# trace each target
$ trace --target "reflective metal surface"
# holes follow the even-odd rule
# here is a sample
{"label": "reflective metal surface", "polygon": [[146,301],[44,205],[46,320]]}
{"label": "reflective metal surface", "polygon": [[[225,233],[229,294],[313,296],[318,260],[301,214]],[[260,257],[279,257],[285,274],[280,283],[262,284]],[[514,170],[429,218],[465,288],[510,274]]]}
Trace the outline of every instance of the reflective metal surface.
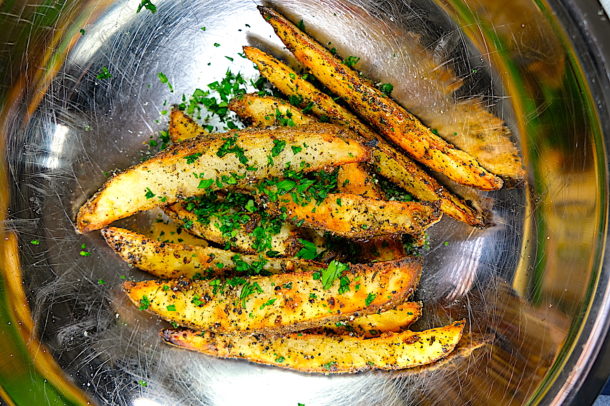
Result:
{"label": "reflective metal surface", "polygon": [[[418,295],[426,303],[425,316],[415,327],[422,329],[466,316],[470,331],[493,335],[492,346],[433,371],[418,373],[371,373],[337,377],[311,376],[227,360],[217,360],[162,345],[157,335],[162,323],[130,306],[119,288],[122,274],[137,280],[146,276],[123,265],[96,233],[77,235],[72,224],[77,207],[103,183],[106,171],[124,168],[143,157],[147,142],[167,124],[163,109],[224,76],[227,67],[252,79],[257,75],[251,64],[237,55],[243,44],[259,46],[281,57],[289,57],[250,1],[197,1],[161,0],[156,13],[136,12],[138,1],[0,2],[0,109],[0,133],[6,160],[2,169],[2,267],[0,321],[0,396],[17,405],[98,403],[128,405],[305,405],[505,404],[577,402],[607,331],[610,303],[609,268],[602,269],[607,231],[608,192],[606,142],[610,134],[608,108],[610,89],[602,52],[588,32],[609,33],[603,12],[580,15],[573,3],[486,0],[388,1],[290,0],[273,3],[296,21],[303,19],[308,31],[325,43],[331,42],[340,55],[361,56],[360,69],[377,80],[395,83],[394,96],[433,127],[438,123],[463,132],[467,121],[457,104],[467,99],[477,100],[508,123],[521,149],[529,176],[527,182],[498,192],[468,197],[493,206],[494,227],[477,231],[447,219],[432,228],[424,276]],[[172,93],[156,76],[165,73],[175,89]],[[151,218],[142,215],[130,226],[143,227]],[[113,77],[96,78],[104,66]],[[83,243],[93,255],[80,256]]]}

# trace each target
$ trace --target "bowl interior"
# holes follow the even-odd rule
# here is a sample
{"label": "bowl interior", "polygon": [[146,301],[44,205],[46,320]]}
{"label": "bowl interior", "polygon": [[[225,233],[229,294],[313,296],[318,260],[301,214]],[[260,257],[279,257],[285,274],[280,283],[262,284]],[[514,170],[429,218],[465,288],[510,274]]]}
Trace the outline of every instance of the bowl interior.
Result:
{"label": "bowl interior", "polygon": [[[528,177],[524,182],[494,193],[474,193],[457,187],[457,192],[492,209],[494,226],[480,231],[446,218],[430,230],[424,276],[416,297],[424,301],[424,316],[413,329],[425,329],[466,317],[469,332],[486,334],[493,343],[437,369],[416,372],[374,373],[332,377],[307,375],[235,361],[214,359],[162,345],[157,333],[165,324],[129,304],[120,288],[123,278],[140,280],[148,277],[124,264],[103,241],[98,232],[76,235],[73,222],[78,207],[101,186],[109,172],[129,166],[151,153],[150,144],[167,125],[167,111],[196,90],[224,77],[228,69],[250,80],[259,77],[251,63],[240,56],[242,45],[256,46],[295,63],[257,11],[255,2],[240,0],[190,2],[162,0],[154,14],[145,9],[136,14],[137,2],[86,3],[63,10],[65,24],[56,23],[58,41],[51,53],[61,62],[44,67],[48,80],[35,80],[13,112],[7,145],[11,184],[9,228],[18,233],[26,290],[40,339],[75,383],[99,404],[305,405],[406,404],[518,404],[537,399],[553,388],[559,370],[570,358],[594,297],[604,243],[606,201],[605,161],[599,120],[583,70],[573,48],[543,7],[520,1],[500,7],[490,0],[477,2],[293,0],[272,3],[296,22],[302,19],[308,32],[343,56],[360,56],[358,68],[375,81],[394,83],[393,97],[425,120],[442,117],[459,131],[469,131],[458,105],[475,102],[505,121],[522,153]],[[156,217],[148,212],[122,222],[133,229],[145,229]],[[174,90],[158,79],[160,71],[167,76]],[[111,78],[97,77],[106,68]],[[221,132],[223,124],[211,122]]]}

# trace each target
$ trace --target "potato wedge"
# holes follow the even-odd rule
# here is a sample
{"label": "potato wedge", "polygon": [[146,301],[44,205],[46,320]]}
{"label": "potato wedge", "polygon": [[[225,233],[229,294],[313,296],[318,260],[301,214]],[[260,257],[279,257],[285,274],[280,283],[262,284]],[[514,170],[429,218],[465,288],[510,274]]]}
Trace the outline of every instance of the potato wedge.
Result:
{"label": "potato wedge", "polygon": [[[224,185],[222,179],[232,179],[235,187],[244,186],[253,180],[274,176],[281,176],[285,169],[313,171],[327,167],[369,160],[369,149],[357,140],[352,133],[343,127],[321,124],[285,129],[287,128],[233,131],[210,138],[198,138],[177,144],[148,160],[132,167],[110,179],[97,193],[80,208],[77,218],[77,230],[82,233],[102,228],[114,221],[157,206],[173,203],[182,198],[201,194]],[[273,159],[273,165],[268,165],[268,159],[275,145],[274,141],[284,141],[288,145],[300,145],[305,143],[309,146],[296,155],[289,147]]]}
{"label": "potato wedge", "polygon": [[278,337],[243,335],[226,335],[188,330],[163,330],[161,336],[166,343],[183,348],[222,358],[238,358],[261,364],[271,365],[303,372],[328,374],[353,373],[365,370],[398,370],[430,364],[445,357],[452,352],[460,340],[465,322],[460,321],[447,326],[419,332],[406,331],[401,333],[390,333],[377,338],[365,339],[348,335],[334,336],[321,334],[293,333]]}
{"label": "potato wedge", "polygon": [[392,308],[401,303],[415,290],[421,273],[421,261],[411,258],[367,265],[351,265],[349,270],[343,272],[343,289],[331,276],[339,276],[340,265],[334,262],[320,273],[300,272],[245,278],[237,282],[231,280],[195,281],[185,279],[164,281],[125,282],[123,286],[131,301],[142,309],[147,309],[168,321],[191,328],[219,332],[277,333],[301,330],[347,319],[353,315],[365,315]]}
{"label": "potato wedge", "polygon": [[357,317],[352,320],[326,324],[318,331],[309,330],[308,332],[329,332],[335,335],[350,335],[367,338],[376,337],[384,333],[393,332],[398,332],[405,329],[420,318],[421,314],[422,306],[421,302],[407,302],[397,306],[393,309],[388,310],[380,313]]}
{"label": "potato wedge", "polygon": [[[283,125],[300,125],[313,123],[318,120],[307,115],[300,109],[283,100],[273,97],[254,94],[248,94],[241,98],[235,99],[229,104],[229,108],[233,111],[243,120],[254,126]],[[338,173],[338,187],[340,192],[360,195],[364,197],[383,199],[383,194],[379,186],[375,183],[363,164],[348,164],[340,167]],[[361,251],[367,254],[366,259],[371,260],[386,261],[401,258],[406,255],[401,241],[392,237],[377,237],[361,244]]]}
{"label": "potato wedge", "polygon": [[273,57],[255,48],[249,47],[244,47],[244,51],[247,57],[257,65],[260,73],[264,76],[285,95],[304,99],[302,105],[312,105],[311,112],[320,117],[325,117],[333,123],[346,126],[366,139],[376,143],[376,147],[372,149],[374,162],[373,169],[378,173],[409,192],[421,200],[430,201],[441,200],[441,210],[453,218],[473,226],[483,226],[485,223],[482,215],[439,184],[437,180],[428,174],[413,161],[396,150],[349,111],[337,103],[329,96],[318,90],[310,83],[299,77],[297,73],[285,64]]}
{"label": "potato wedge", "polygon": [[502,180],[485,169],[469,154],[458,149],[433,133],[415,117],[351,68],[344,64],[326,49],[280,14],[270,8],[259,6],[260,11],[264,18],[274,29],[276,33],[297,59],[315,75],[318,80],[334,93],[343,98],[352,108],[369,121],[383,134],[405,150],[414,158],[431,169],[442,173],[457,182],[484,190],[499,190],[503,184]]}
{"label": "potato wedge", "polygon": [[174,107],[171,111],[170,115],[169,128],[168,133],[171,141],[175,143],[181,142],[187,139],[196,138],[196,137],[209,134],[210,133],[182,111]]}
{"label": "potato wedge", "polygon": [[[242,253],[255,254],[256,237],[244,227],[234,230],[230,238],[223,233],[220,227],[221,222],[219,218],[215,216],[209,216],[209,223],[203,223],[199,221],[196,214],[187,210],[182,203],[175,203],[164,208],[164,212],[173,220],[181,224],[189,224],[188,231],[193,234],[204,239],[223,245],[228,245],[233,249]],[[299,248],[297,227],[289,223],[283,223],[278,233],[270,236],[270,250],[277,252],[279,256],[291,256],[295,255]]]}
{"label": "potato wedge", "polygon": [[307,227],[328,231],[343,237],[361,239],[387,235],[402,234],[419,235],[426,229],[440,220],[442,214],[436,205],[429,203],[387,201],[372,199],[350,194],[334,193],[319,203],[314,200],[303,205],[295,203],[290,196],[278,198],[278,204],[269,204],[270,210],[277,211],[279,207],[285,208],[290,220],[300,223]]}
{"label": "potato wedge", "polygon": [[101,229],[102,235],[108,244],[123,260],[131,265],[163,279],[212,277],[226,275],[230,273],[237,275],[257,270],[262,273],[284,273],[298,270],[302,272],[318,271],[326,266],[324,264],[298,259],[289,259],[271,258],[255,255],[242,255],[212,247],[205,247],[159,242],[148,238],[143,235],[124,229],[113,227]]}
{"label": "potato wedge", "polygon": [[233,99],[229,104],[228,108],[237,114],[244,123],[255,127],[286,126],[294,126],[317,123],[317,119],[304,113],[299,107],[296,107],[281,99],[270,96],[262,96],[253,93],[244,95],[240,98]]}

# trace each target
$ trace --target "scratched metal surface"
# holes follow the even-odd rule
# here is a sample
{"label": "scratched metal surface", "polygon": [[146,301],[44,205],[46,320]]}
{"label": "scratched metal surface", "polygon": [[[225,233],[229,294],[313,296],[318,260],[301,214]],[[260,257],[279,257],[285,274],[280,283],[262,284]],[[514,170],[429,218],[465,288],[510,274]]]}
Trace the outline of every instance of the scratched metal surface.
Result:
{"label": "scratched metal surface", "polygon": [[[394,96],[409,108],[460,121],[451,108],[459,101],[474,97],[508,123],[521,147],[529,176],[524,185],[478,196],[493,205],[494,227],[477,231],[446,218],[431,230],[424,277],[417,296],[426,302],[425,316],[415,327],[422,329],[466,317],[469,331],[489,334],[495,340],[488,348],[437,370],[415,374],[366,373],[350,376],[312,376],[230,360],[219,360],[167,347],[157,337],[163,323],[128,304],[120,289],[120,275],[142,280],[147,276],[126,266],[104,244],[99,234],[76,235],[72,224],[77,209],[105,181],[104,171],[125,168],[142,158],[146,142],[167,124],[162,109],[223,76],[227,68],[253,79],[257,75],[251,64],[237,55],[243,45],[255,45],[294,62],[258,14],[253,1],[196,1],[162,0],[157,13],[135,12],[137,1],[67,3],[59,6],[59,17],[50,29],[56,41],[40,41],[40,54],[48,53],[43,66],[24,65],[10,58],[4,63],[6,77],[25,78],[11,105],[3,105],[11,198],[6,228],[19,236],[24,283],[39,338],[73,382],[98,404],[137,405],[290,405],[517,404],[540,400],[548,389],[547,403],[561,398],[562,380],[557,378],[565,361],[573,369],[582,367],[582,354],[569,349],[588,338],[575,332],[588,323],[601,323],[606,314],[607,279],[598,279],[605,232],[606,186],[601,129],[580,68],[570,57],[573,50],[561,42],[539,9],[522,0],[501,9],[492,1],[468,2],[389,1],[289,0],[275,4],[296,21],[303,19],[308,31],[325,43],[331,42],[341,55],[361,56],[360,68],[373,79],[395,83]],[[440,70],[450,66],[465,83],[455,93],[430,75],[430,63]],[[173,93],[157,79],[157,72],[165,73],[175,88]],[[581,319],[591,304],[597,308],[594,321]],[[142,228],[151,217],[141,216],[129,225]],[[102,81],[95,77],[106,66],[113,77]],[[93,255],[80,257],[81,244],[85,244]],[[61,13],[71,18],[62,24]],[[28,243],[39,238],[40,246]]]}

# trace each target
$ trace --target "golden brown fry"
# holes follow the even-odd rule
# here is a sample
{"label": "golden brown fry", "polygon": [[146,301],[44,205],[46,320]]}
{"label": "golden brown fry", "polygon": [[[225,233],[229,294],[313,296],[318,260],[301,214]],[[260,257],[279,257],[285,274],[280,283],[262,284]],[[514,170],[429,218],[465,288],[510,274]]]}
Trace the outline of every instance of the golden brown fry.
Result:
{"label": "golden brown fry", "polygon": [[320,117],[326,117],[333,123],[346,126],[360,135],[368,141],[376,142],[376,148],[372,149],[374,162],[373,169],[380,174],[421,200],[430,201],[441,200],[441,210],[452,217],[473,226],[484,226],[483,216],[440,185],[436,179],[429,175],[410,159],[391,146],[355,116],[337,103],[329,96],[320,91],[310,83],[300,77],[289,67],[275,58],[255,48],[249,47],[244,47],[245,55],[258,66],[259,72],[281,91],[288,96],[303,98],[303,105],[311,105],[311,112]]}
{"label": "golden brown fry", "polygon": [[[441,214],[437,207],[429,203],[386,201],[372,199],[350,194],[335,193],[327,196],[320,204],[314,200],[303,205],[295,203],[289,195],[280,197],[277,206],[285,208],[289,220],[301,223],[307,227],[328,231],[344,237],[361,239],[387,235],[402,234],[419,235],[426,229],[440,220]],[[270,204],[271,210],[278,211],[274,204]]]}
{"label": "golden brown fry", "polygon": [[246,123],[255,127],[284,126],[295,126],[316,123],[318,120],[306,114],[300,109],[281,99],[270,96],[261,96],[257,94],[246,94],[241,97],[233,99],[229,104],[228,108],[234,112]]}
{"label": "golden brown fry", "polygon": [[[327,167],[368,160],[370,155],[367,147],[354,139],[355,135],[342,127],[322,124],[287,128],[233,131],[210,138],[197,138],[174,145],[152,158],[132,167],[108,180],[101,190],[80,208],[77,218],[77,230],[83,233],[101,228],[114,221],[157,206],[173,203],[186,197],[198,195],[223,186],[223,179],[231,178],[233,187],[246,187],[252,180],[282,175],[285,169],[313,171]],[[287,146],[305,144],[309,145],[297,154],[290,148],[285,148],[269,166],[268,158],[275,145],[274,141],[285,141]],[[234,175],[242,173],[247,176],[237,179]],[[218,152],[224,147],[224,155]],[[235,145],[229,145],[232,139]]]}
{"label": "golden brown fry", "polygon": [[[161,281],[125,282],[123,287],[132,302],[141,308],[149,310],[166,320],[183,326],[222,333],[238,332],[267,333],[276,333],[303,330],[346,319],[353,315],[365,315],[392,308],[401,303],[413,292],[419,280],[421,269],[421,261],[411,258],[367,265],[353,265],[341,275],[349,279],[349,290],[340,287],[339,279],[326,279],[332,274],[334,263],[320,273],[308,272],[298,272],[246,278],[238,283],[228,279],[224,285],[220,280],[208,281],[177,280]],[[324,289],[324,280],[330,280],[332,284],[328,289]]]}
{"label": "golden brown fry", "polygon": [[[403,330],[413,323],[418,320],[421,315],[422,307],[421,302],[407,302],[396,306],[398,307],[377,314],[373,314],[354,318],[354,320],[326,324],[321,329],[336,335],[352,335],[365,338],[376,337],[384,333],[393,332],[398,332]],[[315,332],[311,330],[307,332]]]}
{"label": "golden brown fry", "polygon": [[161,334],[164,341],[172,345],[221,358],[238,358],[258,363],[311,373],[353,373],[365,370],[397,370],[415,367],[432,363],[450,354],[460,340],[465,322],[460,321],[447,326],[419,332],[406,331],[401,333],[390,333],[377,338],[364,339],[347,335],[339,336],[332,336],[321,334],[293,333],[278,337],[243,335],[226,335],[188,330],[164,330]]}
{"label": "golden brown fry", "polygon": [[125,261],[131,265],[163,279],[186,278],[196,278],[225,275],[231,271],[235,274],[243,273],[254,267],[269,273],[282,273],[296,271],[318,271],[325,266],[316,262],[298,259],[289,259],[271,258],[255,255],[242,255],[212,247],[204,247],[181,244],[164,243],[149,239],[143,235],[121,228],[109,227],[102,230],[102,234],[109,246]]}
{"label": "golden brown fry", "polygon": [[[186,209],[183,203],[177,203],[165,207],[164,212],[171,218],[178,223],[183,224],[189,224],[188,232],[207,240],[223,245],[229,245],[231,248],[244,253],[255,254],[256,238],[247,228],[247,224],[239,228],[234,229],[233,233],[230,237],[223,233],[220,227],[220,219],[216,216],[211,216],[208,218],[209,222],[204,223],[199,221],[196,214]],[[299,248],[297,228],[289,223],[284,223],[277,234],[270,235],[270,250],[277,252],[279,256],[291,256],[295,255]]]}
{"label": "golden brown fry", "polygon": [[499,190],[503,183],[501,179],[485,170],[472,156],[456,148],[435,134],[415,117],[341,61],[309,36],[300,30],[288,20],[274,10],[266,7],[258,7],[262,15],[272,26],[279,37],[301,63],[309,69],[328,88],[343,99],[362,116],[368,120],[386,136],[400,146],[418,161],[432,169],[444,174],[456,182],[485,190]]}
{"label": "golden brown fry", "polygon": [[180,110],[174,107],[170,113],[170,117],[168,134],[172,142],[178,143],[187,139],[195,138],[202,135],[207,135],[210,133]]}

